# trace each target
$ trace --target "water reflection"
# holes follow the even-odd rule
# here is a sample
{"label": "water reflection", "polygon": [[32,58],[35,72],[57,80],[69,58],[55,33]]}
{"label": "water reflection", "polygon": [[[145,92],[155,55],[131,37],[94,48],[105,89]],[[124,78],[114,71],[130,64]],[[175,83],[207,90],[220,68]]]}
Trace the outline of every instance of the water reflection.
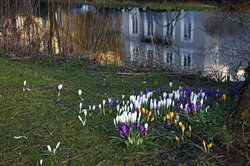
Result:
{"label": "water reflection", "polygon": [[[236,25],[228,20],[220,21],[219,18],[222,13],[218,12],[194,11],[180,11],[152,12],[140,10],[136,7],[131,10],[125,10],[122,14],[122,26],[124,42],[124,47],[123,62],[129,65],[147,68],[156,67],[160,67],[164,69],[170,69],[176,71],[191,71],[196,70],[209,74],[215,71],[219,73],[217,76],[222,78],[227,75],[231,77],[231,81],[243,74],[242,66],[246,65],[246,60],[239,54],[235,43],[239,43],[239,36],[241,29]],[[208,27],[216,23],[220,23],[220,25],[215,32]]]}
{"label": "water reflection", "polygon": [[41,13],[29,16],[20,14],[13,18],[6,19],[4,23],[5,27],[16,27],[16,31],[7,28],[0,33],[2,46],[7,44],[11,48],[24,48],[24,50],[34,50],[40,52],[45,52],[49,51],[55,54],[80,54],[88,58],[96,60],[102,64],[111,63],[115,63],[128,69],[135,68],[142,70],[146,70],[154,68],[158,68],[172,71],[185,72],[199,71],[205,74],[218,73],[216,77],[222,78],[228,75],[233,80],[240,77],[245,72],[241,69],[246,66],[246,52],[243,48],[249,48],[249,42],[243,42],[243,38],[247,41],[250,35],[243,35],[243,28],[234,22],[237,17],[237,13],[231,13],[226,15],[220,12],[196,11],[169,11],[159,12],[143,10],[138,8],[134,8],[118,10],[110,10],[98,9],[84,5],[79,7],[66,8],[61,6],[57,6],[51,9],[44,7]]}

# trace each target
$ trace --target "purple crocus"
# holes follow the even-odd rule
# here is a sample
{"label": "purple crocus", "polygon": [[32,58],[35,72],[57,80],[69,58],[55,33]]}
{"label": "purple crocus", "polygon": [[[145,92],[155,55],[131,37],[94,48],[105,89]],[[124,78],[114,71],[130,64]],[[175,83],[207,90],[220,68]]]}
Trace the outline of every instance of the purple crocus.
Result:
{"label": "purple crocus", "polygon": [[145,94],[147,95],[150,91],[147,87],[145,90]]}
{"label": "purple crocus", "polygon": [[120,126],[120,128],[118,132],[119,137],[121,137],[123,139],[127,139],[128,131],[128,126],[124,123],[123,122]]}
{"label": "purple crocus", "polygon": [[114,105],[114,99],[113,98],[109,98],[108,101],[108,105],[111,109]]}
{"label": "purple crocus", "polygon": [[178,106],[179,104],[179,100],[177,99],[175,99],[175,105]]}
{"label": "purple crocus", "polygon": [[119,137],[123,139],[127,139],[127,135],[125,133],[120,130],[118,132]]}
{"label": "purple crocus", "polygon": [[184,110],[180,107],[179,106],[178,111],[180,114],[184,114]]}
{"label": "purple crocus", "polygon": [[146,135],[147,133],[146,129],[144,125],[145,124],[140,124],[139,128],[140,132],[142,135]]}
{"label": "purple crocus", "polygon": [[199,112],[200,111],[202,107],[201,103],[197,103],[197,112]]}
{"label": "purple crocus", "polygon": [[134,83],[133,86],[134,91],[136,91],[137,85],[138,84]]}
{"label": "purple crocus", "polygon": [[59,99],[58,97],[55,101],[56,103],[60,103],[61,101],[60,97]]}
{"label": "purple crocus", "polygon": [[165,123],[164,127],[167,129],[172,129],[175,128],[167,123]]}
{"label": "purple crocus", "polygon": [[160,87],[158,87],[157,90],[158,93],[162,93],[163,91],[164,90]]}
{"label": "purple crocus", "polygon": [[132,123],[129,127],[129,133],[132,133],[134,129],[135,131],[137,128],[137,123]]}
{"label": "purple crocus", "polygon": [[193,114],[194,112],[194,104],[193,103],[189,103],[187,107],[187,111],[189,114]]}
{"label": "purple crocus", "polygon": [[185,95],[181,100],[182,104],[185,105],[187,101],[187,97]]}
{"label": "purple crocus", "polygon": [[232,86],[229,90],[229,94],[233,97],[235,97],[239,92],[239,87],[237,86],[233,87]]}

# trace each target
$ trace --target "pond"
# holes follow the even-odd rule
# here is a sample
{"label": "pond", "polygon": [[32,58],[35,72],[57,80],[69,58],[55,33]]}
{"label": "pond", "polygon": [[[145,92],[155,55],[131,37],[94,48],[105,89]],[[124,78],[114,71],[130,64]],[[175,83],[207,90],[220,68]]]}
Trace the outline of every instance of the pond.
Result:
{"label": "pond", "polygon": [[[37,51],[46,52],[50,46],[54,54],[65,54],[69,55],[76,54],[82,55],[85,57],[97,60],[100,64],[112,63],[123,67],[130,71],[151,71],[155,69],[177,72],[197,72],[220,79],[225,80],[226,76],[232,80],[238,79],[243,80],[244,69],[247,65],[247,57],[249,57],[249,29],[246,28],[248,24],[248,19],[247,14],[234,12],[227,13],[216,11],[186,11],[182,10],[170,11],[152,11],[144,9],[134,8],[112,9],[101,9],[86,5],[75,7],[67,7],[59,5],[52,9],[48,9],[46,5],[37,12],[31,16],[26,16],[22,13],[16,17],[16,25],[22,47],[31,47]],[[26,25],[28,21],[32,22],[31,27]]]}

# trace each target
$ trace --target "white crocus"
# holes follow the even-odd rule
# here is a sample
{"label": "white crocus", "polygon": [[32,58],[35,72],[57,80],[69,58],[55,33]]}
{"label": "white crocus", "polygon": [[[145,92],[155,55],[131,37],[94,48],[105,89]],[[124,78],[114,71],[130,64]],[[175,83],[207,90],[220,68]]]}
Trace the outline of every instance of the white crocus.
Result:
{"label": "white crocus", "polygon": [[203,105],[203,101],[204,103],[203,99],[203,97],[200,101],[202,107]]}
{"label": "white crocus", "polygon": [[141,112],[139,112],[138,119],[137,120],[137,124],[140,124]]}
{"label": "white crocus", "polygon": [[82,90],[79,89],[78,92],[78,94],[81,100],[83,101],[83,99],[81,95],[82,95]]}
{"label": "white crocus", "polygon": [[146,132],[148,129],[148,123],[145,123],[144,128],[145,126]]}
{"label": "white crocus", "polygon": [[173,84],[172,82],[169,82],[169,85],[171,89]]}
{"label": "white crocus", "polygon": [[57,86],[58,94],[58,96],[60,96],[60,92],[63,86],[64,85],[60,84]]}
{"label": "white crocus", "polygon": [[64,86],[61,84],[59,84],[57,88],[59,92],[62,88]]}
{"label": "white crocus", "polygon": [[169,93],[169,98],[172,99],[173,95],[173,93]]}
{"label": "white crocus", "polygon": [[134,104],[130,103],[130,109],[133,110],[133,105]]}
{"label": "white crocus", "polygon": [[82,103],[80,103],[79,106],[79,113],[81,113],[82,107]]}
{"label": "white crocus", "polygon": [[53,153],[55,154],[57,150],[60,145],[60,142],[58,142],[56,146],[57,147],[53,149]]}
{"label": "white crocus", "polygon": [[23,84],[23,91],[27,90],[26,89],[26,86],[27,82],[26,79]]}
{"label": "white crocus", "polygon": [[202,92],[202,95],[201,95],[203,99],[205,96],[205,92]]}
{"label": "white crocus", "polygon": [[98,106],[101,111],[101,107],[102,107],[100,103]]}
{"label": "white crocus", "polygon": [[82,90],[78,90],[78,95],[81,96],[82,92]]}
{"label": "white crocus", "polygon": [[52,152],[52,150],[50,146],[51,145],[47,145],[47,148],[49,152]]}
{"label": "white crocus", "polygon": [[136,122],[137,114],[137,112],[133,112],[135,113],[132,113],[132,121],[130,122],[135,123]]}
{"label": "white crocus", "polygon": [[39,164],[42,165],[43,164],[43,160],[41,159],[40,158]]}

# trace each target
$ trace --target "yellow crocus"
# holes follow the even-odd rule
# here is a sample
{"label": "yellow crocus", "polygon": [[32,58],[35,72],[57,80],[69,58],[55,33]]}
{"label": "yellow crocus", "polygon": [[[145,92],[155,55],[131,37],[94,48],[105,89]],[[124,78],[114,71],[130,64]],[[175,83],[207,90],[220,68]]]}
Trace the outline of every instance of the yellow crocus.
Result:
{"label": "yellow crocus", "polygon": [[145,113],[147,116],[148,114],[148,110],[146,108]]}
{"label": "yellow crocus", "polygon": [[227,98],[226,94],[223,94],[222,96],[222,100],[224,103],[227,99]]}
{"label": "yellow crocus", "polygon": [[142,108],[141,111],[144,115],[145,112],[145,108]]}
{"label": "yellow crocus", "polygon": [[212,143],[209,143],[207,146],[208,152],[212,147]]}
{"label": "yellow crocus", "polygon": [[172,119],[174,116],[174,112],[170,112],[169,115],[170,115],[170,119]]}
{"label": "yellow crocus", "polygon": [[189,125],[189,131],[191,132],[192,131],[192,127]]}
{"label": "yellow crocus", "polygon": [[169,120],[170,120],[170,115],[168,114],[166,114],[166,119]]}
{"label": "yellow crocus", "polygon": [[184,133],[185,129],[185,126],[183,124],[181,127],[182,132]]}
{"label": "yellow crocus", "polygon": [[152,117],[150,121],[151,122],[155,121],[154,120],[154,117]]}
{"label": "yellow crocus", "polygon": [[149,111],[148,116],[151,116],[152,112],[153,111]]}
{"label": "yellow crocus", "polygon": [[175,138],[178,143],[180,140],[180,139],[177,135]]}
{"label": "yellow crocus", "polygon": [[166,121],[166,116],[165,117],[164,115],[163,120]]}
{"label": "yellow crocus", "polygon": [[183,124],[180,120],[180,122],[178,122],[178,124],[181,128],[183,125]]}

